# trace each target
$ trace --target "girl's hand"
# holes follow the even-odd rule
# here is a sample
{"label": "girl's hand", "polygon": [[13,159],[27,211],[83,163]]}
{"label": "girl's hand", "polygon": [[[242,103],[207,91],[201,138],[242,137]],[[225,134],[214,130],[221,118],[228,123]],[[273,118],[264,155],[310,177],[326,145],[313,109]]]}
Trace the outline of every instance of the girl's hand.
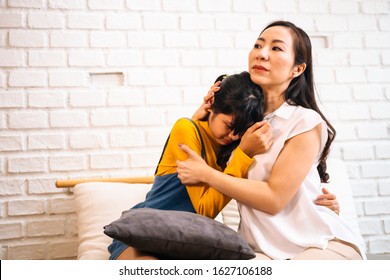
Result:
{"label": "girl's hand", "polygon": [[273,131],[271,125],[266,121],[262,121],[254,124],[250,127],[247,130],[244,134],[240,142],[239,146],[243,152],[247,154],[250,157],[267,152],[270,147],[272,146],[273,142]]}
{"label": "girl's hand", "polygon": [[201,120],[208,116],[209,112],[209,110],[214,101],[214,93],[218,91],[219,91],[220,87],[219,86],[221,82],[217,82],[212,86],[211,87],[207,94],[203,99],[203,103],[201,105],[193,115],[192,118],[194,120]]}
{"label": "girl's hand", "polygon": [[324,206],[335,212],[338,216],[340,212],[340,207],[336,197],[337,196],[329,192],[326,188],[322,188],[322,190],[323,194],[318,196],[316,200],[313,202],[317,205]]}
{"label": "girl's hand", "polygon": [[183,184],[188,186],[190,185],[194,185],[202,183],[206,183],[204,178],[207,178],[207,174],[209,167],[202,157],[195,152],[186,145],[184,144],[178,146],[181,150],[188,154],[188,158],[184,161],[176,161],[178,167],[177,168],[178,177]]}

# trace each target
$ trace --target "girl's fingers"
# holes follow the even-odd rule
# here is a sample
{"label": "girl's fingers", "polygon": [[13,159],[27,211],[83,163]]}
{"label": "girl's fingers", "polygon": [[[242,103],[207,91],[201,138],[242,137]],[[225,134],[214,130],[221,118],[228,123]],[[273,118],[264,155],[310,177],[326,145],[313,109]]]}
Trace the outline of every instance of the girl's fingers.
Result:
{"label": "girl's fingers", "polygon": [[253,132],[257,130],[263,126],[266,122],[267,121],[259,121],[261,122],[257,122],[255,123],[247,129],[247,131],[252,133]]}

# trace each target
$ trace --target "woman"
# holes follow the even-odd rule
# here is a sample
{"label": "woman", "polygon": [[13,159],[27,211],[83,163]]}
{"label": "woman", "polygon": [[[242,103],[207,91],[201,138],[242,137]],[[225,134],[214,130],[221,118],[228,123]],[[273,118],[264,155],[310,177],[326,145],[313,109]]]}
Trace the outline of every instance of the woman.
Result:
{"label": "woman", "polygon": [[[178,180],[176,170],[176,160],[184,160],[188,156],[178,148],[178,143],[183,143],[192,148],[199,156],[204,148],[203,156],[208,165],[217,170],[226,172],[238,177],[246,177],[248,168],[253,161],[254,154],[265,152],[272,140],[272,133],[267,122],[260,122],[263,115],[263,100],[261,89],[251,81],[248,72],[228,76],[221,76],[217,79],[217,83],[212,87],[212,91],[216,91],[214,97],[214,101],[211,107],[207,109],[210,115],[204,120],[192,121],[188,119],[179,119],[173,127],[156,170],[154,183],[144,202],[138,204],[134,208],[146,207],[159,209],[189,211],[213,218],[223,209],[231,199],[207,185],[199,185],[195,187],[187,188]],[[237,147],[240,138],[247,128],[257,122],[256,127],[266,136],[257,144],[257,149],[245,150],[237,149],[227,165],[232,150]],[[109,247],[110,259],[149,259],[153,257],[128,246],[115,239]]]}
{"label": "woman", "polygon": [[[320,192],[321,182],[327,182],[329,177],[326,171],[326,159],[336,132],[318,108],[315,99],[310,39],[304,31],[287,21],[277,21],[267,26],[261,33],[249,54],[249,71],[252,81],[262,88],[265,100],[264,119],[271,123],[274,133],[273,146],[265,153],[255,156],[255,160],[248,172],[248,179],[237,178],[210,168],[185,145],[180,148],[190,155],[186,161],[179,161],[177,170],[182,183],[187,185],[198,184],[208,184],[224,194],[237,200],[241,215],[240,232],[248,241],[262,259],[361,259],[366,257],[360,240],[336,214],[325,207],[319,207],[312,203]],[[248,150],[248,146],[254,145],[260,133],[252,126],[245,133],[239,146],[244,151]]]}

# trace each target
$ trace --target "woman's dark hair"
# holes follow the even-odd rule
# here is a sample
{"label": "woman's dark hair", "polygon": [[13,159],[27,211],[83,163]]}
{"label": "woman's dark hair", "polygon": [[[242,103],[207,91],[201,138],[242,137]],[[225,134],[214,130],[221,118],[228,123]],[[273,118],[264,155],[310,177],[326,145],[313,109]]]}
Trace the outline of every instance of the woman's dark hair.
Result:
{"label": "woman's dark hair", "polygon": [[[249,127],[263,118],[263,97],[261,88],[251,81],[249,73],[244,71],[238,74],[230,75],[220,75],[215,82],[221,81],[220,90],[214,93],[214,101],[211,107],[212,111],[216,114],[220,114],[233,115],[233,119],[232,130],[234,134],[242,136]],[[217,156],[217,164],[223,169],[224,169],[232,151],[238,146],[240,140],[237,140],[226,146],[222,146]]]}
{"label": "woman's dark hair", "polygon": [[262,32],[271,27],[280,26],[289,28],[291,31],[294,43],[295,65],[306,63],[306,70],[300,75],[291,81],[285,94],[285,100],[293,105],[299,105],[306,108],[312,109],[318,113],[327,124],[328,138],[318,164],[317,168],[322,182],[328,182],[329,176],[326,171],[327,167],[326,162],[330,147],[336,135],[336,131],[320,110],[316,102],[315,96],[313,72],[311,42],[309,36],[302,29],[287,21],[275,21],[268,25]]}

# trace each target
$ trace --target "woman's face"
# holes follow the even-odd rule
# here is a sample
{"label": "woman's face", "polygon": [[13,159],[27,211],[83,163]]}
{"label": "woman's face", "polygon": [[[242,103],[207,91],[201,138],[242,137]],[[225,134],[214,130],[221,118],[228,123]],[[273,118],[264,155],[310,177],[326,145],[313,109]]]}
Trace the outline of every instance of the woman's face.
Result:
{"label": "woman's face", "polygon": [[212,134],[216,142],[220,144],[221,145],[227,145],[234,141],[239,139],[239,135],[233,135],[232,125],[233,123],[233,116],[231,115],[221,114],[217,114],[212,111],[211,110],[208,120],[209,127]]}
{"label": "woman's face", "polygon": [[295,76],[296,67],[294,65],[294,61],[295,57],[294,52],[294,42],[289,28],[278,26],[274,26],[263,31],[258,38],[253,48],[249,54],[249,71],[252,81],[260,86],[265,90],[270,89],[275,89],[284,92],[287,88],[290,82]]}

